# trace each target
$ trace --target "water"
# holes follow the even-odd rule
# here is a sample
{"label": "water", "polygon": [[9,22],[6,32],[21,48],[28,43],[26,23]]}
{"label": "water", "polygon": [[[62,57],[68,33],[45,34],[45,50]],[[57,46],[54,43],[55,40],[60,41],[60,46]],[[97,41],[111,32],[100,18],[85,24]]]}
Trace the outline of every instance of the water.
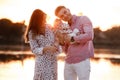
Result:
{"label": "water", "polygon": [[[31,80],[33,79],[34,69],[34,57],[35,56],[31,55],[30,51],[25,52],[19,51],[21,52],[9,51],[5,51],[7,52],[1,51],[0,50],[0,54],[4,53],[8,55],[5,55],[10,57],[8,58],[7,59],[4,55],[4,60],[3,58],[2,60],[0,56],[0,80]],[[93,59],[91,59],[91,71],[90,80],[120,80],[120,55],[117,53],[120,53],[119,50],[99,49],[98,50],[96,49],[95,51],[96,55],[95,53],[95,58]],[[64,62],[64,56],[62,53],[58,59],[58,80],[64,80],[63,78]],[[11,54],[11,53],[14,54],[15,58],[14,59],[12,55]],[[24,58],[23,56],[22,54],[24,54]],[[30,56],[25,56],[28,55]]]}

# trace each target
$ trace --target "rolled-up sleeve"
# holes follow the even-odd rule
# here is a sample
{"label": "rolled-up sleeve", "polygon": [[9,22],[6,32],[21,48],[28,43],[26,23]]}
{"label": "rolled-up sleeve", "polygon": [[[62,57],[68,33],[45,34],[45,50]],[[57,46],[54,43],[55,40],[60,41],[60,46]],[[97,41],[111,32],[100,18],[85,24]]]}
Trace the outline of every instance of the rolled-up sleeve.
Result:
{"label": "rolled-up sleeve", "polygon": [[30,40],[30,43],[29,41],[31,49],[34,54],[43,54],[43,47],[40,47],[37,42],[36,40]]}
{"label": "rolled-up sleeve", "polygon": [[29,42],[32,53],[36,54],[34,55],[41,54],[42,56],[43,52],[43,47],[41,46],[40,45],[36,39],[33,39],[31,33],[29,36]]}
{"label": "rolled-up sleeve", "polygon": [[84,15],[81,19],[81,21],[82,21],[80,25],[82,26],[83,31],[84,32],[77,36],[74,36],[75,41],[79,43],[84,43],[90,40],[93,40],[94,33],[93,32],[93,27],[91,21],[85,16]]}

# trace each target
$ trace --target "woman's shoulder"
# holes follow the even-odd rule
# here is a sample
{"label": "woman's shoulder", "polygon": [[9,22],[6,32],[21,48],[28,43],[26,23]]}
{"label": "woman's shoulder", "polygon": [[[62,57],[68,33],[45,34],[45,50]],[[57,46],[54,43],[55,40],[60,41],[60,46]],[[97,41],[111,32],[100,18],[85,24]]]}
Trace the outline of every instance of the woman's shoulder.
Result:
{"label": "woman's shoulder", "polygon": [[46,24],[46,28],[52,29],[52,25],[50,24]]}
{"label": "woman's shoulder", "polygon": [[34,39],[35,40],[41,38],[39,37],[43,35],[35,35],[35,33],[34,33],[30,30],[28,34],[29,39],[33,40]]}
{"label": "woman's shoulder", "polygon": [[28,33],[28,35],[32,35],[34,33],[30,30]]}
{"label": "woman's shoulder", "polygon": [[30,30],[28,33],[28,37],[31,38],[33,34],[34,33]]}
{"label": "woman's shoulder", "polygon": [[32,38],[35,34],[35,32],[34,34],[32,30],[31,29],[28,33],[29,38]]}

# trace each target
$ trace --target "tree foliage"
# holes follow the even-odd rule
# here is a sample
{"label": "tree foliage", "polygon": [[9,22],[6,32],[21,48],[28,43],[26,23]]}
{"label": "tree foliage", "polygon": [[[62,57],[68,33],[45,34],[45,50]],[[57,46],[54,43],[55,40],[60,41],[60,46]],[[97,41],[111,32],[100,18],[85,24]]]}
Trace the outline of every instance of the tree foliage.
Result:
{"label": "tree foliage", "polygon": [[[16,23],[13,23],[11,20],[7,19],[0,19],[0,44],[19,44],[24,43],[23,36],[23,35],[25,31],[26,25],[23,23],[18,23],[20,22]],[[112,28],[105,31],[101,31],[99,27],[95,28],[94,29],[94,45],[103,45],[107,46],[105,45],[110,46],[120,46],[120,34],[119,36],[120,30],[120,26],[113,26]]]}
{"label": "tree foliage", "polygon": [[120,42],[120,26],[116,26],[114,27],[113,27],[110,29],[104,32],[105,35],[111,40],[119,40]]}
{"label": "tree foliage", "polygon": [[119,36],[120,30],[120,26],[113,26],[112,28],[105,31],[102,31],[98,28],[94,28],[94,33],[95,31],[94,35],[95,34],[94,40],[94,44],[97,45],[107,46],[115,48],[118,47],[120,47],[120,34]]}
{"label": "tree foliage", "polygon": [[17,44],[21,43],[24,32],[26,25],[22,23],[11,23],[13,22],[7,19],[0,19],[0,44]]}

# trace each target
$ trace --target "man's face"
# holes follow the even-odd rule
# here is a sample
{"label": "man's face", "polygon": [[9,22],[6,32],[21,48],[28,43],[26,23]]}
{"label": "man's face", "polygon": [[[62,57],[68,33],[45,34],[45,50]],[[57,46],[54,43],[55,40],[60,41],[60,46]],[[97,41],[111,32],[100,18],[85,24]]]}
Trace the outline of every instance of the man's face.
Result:
{"label": "man's face", "polygon": [[71,14],[69,10],[65,8],[63,8],[58,12],[57,16],[64,21],[69,21],[71,18]]}

